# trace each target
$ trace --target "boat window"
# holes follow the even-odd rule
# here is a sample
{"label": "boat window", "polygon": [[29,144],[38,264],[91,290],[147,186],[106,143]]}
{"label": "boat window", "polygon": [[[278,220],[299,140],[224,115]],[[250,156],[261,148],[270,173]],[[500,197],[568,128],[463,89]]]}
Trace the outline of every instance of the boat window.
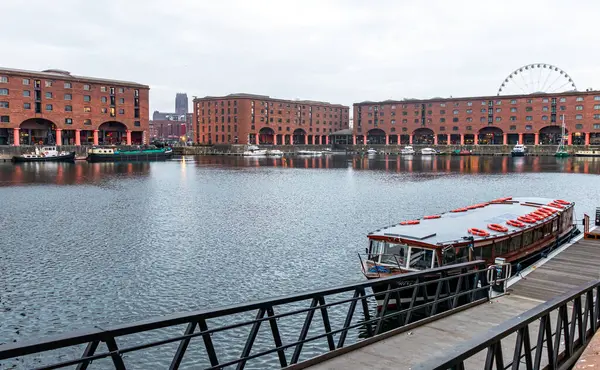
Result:
{"label": "boat window", "polygon": [[552,223],[548,223],[543,226],[543,232],[544,236],[548,236],[552,231]]}
{"label": "boat window", "polygon": [[509,247],[509,249],[511,252],[520,249],[521,245],[521,235],[515,235],[517,236],[513,236],[510,240]]}
{"label": "boat window", "polygon": [[443,265],[453,264],[457,263],[468,262],[468,247],[447,247],[443,252]]}
{"label": "boat window", "polygon": [[386,242],[383,250],[383,254],[381,260],[382,263],[392,264],[396,265],[397,264],[403,267],[406,267],[406,258],[408,254],[408,245],[402,244],[390,243]]}
{"label": "boat window", "polygon": [[495,254],[497,256],[502,255],[508,253],[509,249],[509,241],[508,239],[503,241],[497,242],[494,244]]}
{"label": "boat window", "polygon": [[552,231],[554,232],[558,230],[558,221],[556,218],[552,223]]}
{"label": "boat window", "polygon": [[434,251],[430,249],[411,247],[410,250],[409,268],[412,268],[421,270],[431,268],[433,264]]}
{"label": "boat window", "polygon": [[526,231],[523,235],[523,246],[526,247],[532,244],[533,236],[533,232],[531,231]]}
{"label": "boat window", "polygon": [[534,233],[533,240],[536,241],[540,240],[542,238],[543,234],[542,227],[538,227],[534,229]]}
{"label": "boat window", "polygon": [[482,251],[482,255],[483,259],[489,260],[492,259],[492,245],[488,245],[480,248]]}

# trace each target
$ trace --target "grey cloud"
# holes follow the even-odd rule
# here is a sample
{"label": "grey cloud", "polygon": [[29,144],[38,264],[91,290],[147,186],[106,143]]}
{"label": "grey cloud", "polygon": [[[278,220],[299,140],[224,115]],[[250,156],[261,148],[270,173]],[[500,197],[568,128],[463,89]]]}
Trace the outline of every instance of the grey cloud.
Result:
{"label": "grey cloud", "polygon": [[96,1],[64,0],[3,0],[4,18],[0,25],[3,66],[30,69],[61,68],[79,74],[137,81],[151,85],[151,110],[173,110],[175,92],[185,91],[191,96],[218,95],[233,92],[250,92],[286,98],[308,98],[348,104],[358,101],[408,97],[458,96],[494,94],[504,77],[521,65],[540,61],[555,64],[571,74],[580,88],[600,87],[600,68],[594,63],[600,53],[595,48],[594,19],[600,8],[600,3],[593,1],[512,1],[492,2],[470,1],[342,1],[295,0],[281,1],[116,0]]}

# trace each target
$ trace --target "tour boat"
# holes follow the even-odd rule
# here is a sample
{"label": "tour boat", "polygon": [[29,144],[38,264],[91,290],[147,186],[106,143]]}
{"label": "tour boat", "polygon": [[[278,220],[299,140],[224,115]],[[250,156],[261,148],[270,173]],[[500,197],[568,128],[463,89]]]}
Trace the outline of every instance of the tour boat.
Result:
{"label": "tour boat", "polygon": [[[369,244],[365,255],[360,255],[362,270],[367,279],[374,279],[411,272],[425,270],[447,265],[483,259],[487,265],[493,265],[496,258],[504,258],[506,263],[513,264],[530,260],[566,241],[578,231],[573,218],[574,203],[567,201],[533,197],[519,198],[506,197],[461,208],[445,213],[426,216],[419,219],[403,221],[368,234]],[[384,295],[378,293],[387,290],[387,284],[373,287],[379,308],[383,305]],[[413,289],[406,289],[400,292],[400,306],[411,301]],[[434,296],[436,287],[431,284],[427,289],[427,297]],[[395,299],[389,299],[389,305],[397,307]]]}
{"label": "tour boat", "polygon": [[421,154],[424,155],[436,155],[437,153],[438,152],[434,149],[430,148],[424,148],[422,149],[421,150]]}
{"label": "tour boat", "polygon": [[519,144],[517,141],[517,143],[513,148],[511,152],[511,156],[516,157],[520,157],[525,156],[526,151],[526,147],[522,144]]}
{"label": "tour boat", "polygon": [[260,149],[258,146],[254,145],[249,145],[246,149],[242,154],[244,156],[248,156],[257,157],[266,156],[267,154],[267,150],[265,149]]}
{"label": "tour boat", "polygon": [[588,157],[600,157],[600,150],[588,150],[586,151],[579,151],[575,152],[575,156]]}
{"label": "tour boat", "polygon": [[34,153],[28,153],[20,155],[13,156],[12,161],[16,163],[23,162],[48,162],[52,161],[57,162],[70,162],[74,161],[75,157],[75,152],[58,151],[55,146],[47,146],[40,148],[36,147]]}
{"label": "tour boat", "polygon": [[94,147],[88,151],[87,161],[92,162],[102,162],[125,161],[138,161],[161,160],[165,160],[171,158],[173,152],[171,148],[150,149],[138,150],[121,150],[114,148],[108,148]]}
{"label": "tour boat", "polygon": [[370,155],[376,155],[378,153],[376,149],[371,148],[367,150],[367,154]]}
{"label": "tour boat", "polygon": [[320,156],[324,153],[320,151],[306,150],[299,150],[294,154],[301,156]]}
{"label": "tour boat", "polygon": [[412,146],[406,146],[401,150],[400,154],[403,155],[414,155],[415,153],[415,151]]}

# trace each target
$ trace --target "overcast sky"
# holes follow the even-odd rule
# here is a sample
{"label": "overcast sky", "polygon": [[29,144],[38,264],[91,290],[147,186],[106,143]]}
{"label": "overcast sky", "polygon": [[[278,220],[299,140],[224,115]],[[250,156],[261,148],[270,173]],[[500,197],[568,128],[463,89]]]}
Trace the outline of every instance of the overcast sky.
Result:
{"label": "overcast sky", "polygon": [[322,100],[350,105],[357,101],[448,96],[493,95],[505,77],[519,66],[539,62],[554,64],[570,73],[580,90],[591,87],[600,89],[600,49],[598,45],[597,18],[600,13],[600,1],[498,1],[304,0],[298,1],[272,0],[109,0],[95,1],[73,0],[1,0],[0,45],[2,66],[38,70],[50,68],[66,69],[75,74],[128,80],[151,85],[150,110],[174,111],[175,92],[187,92],[189,97],[243,92],[263,94],[281,98]]}

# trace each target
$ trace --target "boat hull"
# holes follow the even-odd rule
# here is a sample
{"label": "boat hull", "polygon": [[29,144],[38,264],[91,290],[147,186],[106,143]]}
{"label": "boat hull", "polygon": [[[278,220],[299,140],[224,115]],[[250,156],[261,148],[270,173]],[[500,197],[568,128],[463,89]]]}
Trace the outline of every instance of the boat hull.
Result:
{"label": "boat hull", "polygon": [[51,157],[28,158],[21,156],[13,156],[12,160],[14,163],[37,162],[73,162],[75,159],[75,152],[69,152],[68,154]]}
{"label": "boat hull", "polygon": [[87,160],[92,163],[101,162],[118,162],[141,161],[158,161],[170,159],[172,156],[172,152],[167,153],[163,152],[161,153],[147,153],[125,154],[96,154],[94,153],[88,154]]}

